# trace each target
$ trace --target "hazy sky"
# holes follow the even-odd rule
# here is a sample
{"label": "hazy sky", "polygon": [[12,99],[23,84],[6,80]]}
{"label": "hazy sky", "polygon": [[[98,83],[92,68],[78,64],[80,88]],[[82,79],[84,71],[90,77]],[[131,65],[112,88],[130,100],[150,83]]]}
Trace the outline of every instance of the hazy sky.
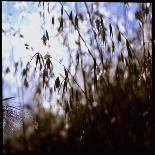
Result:
{"label": "hazy sky", "polygon": [[[68,64],[68,59],[67,48],[62,45],[63,40],[61,36],[54,36],[58,33],[57,28],[59,24],[58,20],[56,20],[53,28],[51,28],[51,18],[54,14],[55,20],[60,16],[60,10],[61,6],[59,3],[55,4],[55,2],[50,2],[50,14],[48,14],[46,3],[45,6],[45,17],[46,23],[44,23],[44,28],[42,28],[43,21],[40,18],[39,11],[42,9],[38,8],[38,3],[30,2],[10,2],[4,1],[6,2],[2,2],[2,27],[4,31],[10,31],[6,33],[2,33],[2,63],[3,71],[5,71],[7,66],[12,71],[6,75],[3,72],[3,98],[12,96],[16,96],[18,98],[17,101],[22,101],[20,97],[22,94],[18,94],[18,90],[17,85],[21,88],[22,84],[21,83],[21,74],[19,74],[22,71],[20,67],[18,71],[19,77],[14,75],[14,62],[23,62],[23,68],[26,64],[36,52],[40,52],[44,56],[48,53],[53,57],[58,60],[62,60],[62,62],[67,68]],[[138,27],[139,25],[135,18],[134,14],[138,7],[136,3],[129,4],[129,7],[127,13],[127,18],[128,22],[125,22],[123,5],[120,3],[100,3],[99,11],[106,16],[110,17],[116,23],[118,19],[118,25],[122,33],[126,34],[127,36],[134,35],[131,31],[133,27]],[[55,79],[60,73],[64,75],[64,71],[62,66],[54,60],[52,62],[54,67]],[[41,39],[47,28],[49,35],[50,39],[48,43],[51,47],[47,47],[43,46]],[[73,49],[75,48],[75,41],[77,37],[77,32],[73,32],[69,37],[70,48]],[[68,13],[72,10],[74,14],[74,7],[75,3],[69,3],[64,5]],[[84,11],[84,3],[78,3],[79,11]],[[81,33],[84,34],[87,29],[86,25],[81,25]],[[19,31],[25,38],[20,38],[18,33],[14,36],[11,35],[11,33],[16,33],[14,32]],[[27,50],[24,44],[26,43],[33,47],[34,50]],[[88,51],[83,42],[82,47],[84,51]],[[25,98],[28,99],[29,93],[25,94]],[[71,69],[72,74],[74,74],[74,66]],[[32,61],[32,66],[35,65],[35,61]],[[108,25],[109,20],[105,23]],[[56,8],[52,8],[56,5]],[[87,36],[83,36],[87,39]]]}

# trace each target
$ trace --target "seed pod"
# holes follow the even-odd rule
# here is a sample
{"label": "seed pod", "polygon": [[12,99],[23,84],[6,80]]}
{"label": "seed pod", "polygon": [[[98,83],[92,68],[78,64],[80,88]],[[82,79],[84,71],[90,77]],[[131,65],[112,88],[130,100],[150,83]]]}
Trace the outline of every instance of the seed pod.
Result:
{"label": "seed pod", "polygon": [[46,37],[49,41],[49,36],[47,30],[46,31]]}
{"label": "seed pod", "polygon": [[80,20],[83,22],[84,18],[83,20],[83,16],[80,12],[78,15]]}
{"label": "seed pod", "polygon": [[61,8],[61,17],[63,14],[63,5]]}
{"label": "seed pod", "polygon": [[29,85],[27,79],[25,77],[24,83],[24,85],[27,89]]}
{"label": "seed pod", "polygon": [[102,30],[105,31],[107,30],[104,25],[102,17],[100,17],[101,19],[100,23],[101,23]]}
{"label": "seed pod", "polygon": [[45,67],[44,72],[45,77],[48,77],[48,71]]}
{"label": "seed pod", "polygon": [[75,29],[78,28],[78,18],[76,13],[75,20]]}
{"label": "seed pod", "polygon": [[49,84],[48,80],[45,80],[45,83],[48,88]]}
{"label": "seed pod", "polygon": [[132,54],[130,49],[128,40],[126,38],[126,45],[128,52],[129,58],[132,58]]}
{"label": "seed pod", "polygon": [[63,18],[61,18],[60,23],[60,29],[64,30],[63,29]]}
{"label": "seed pod", "polygon": [[36,63],[36,67],[38,63],[38,60],[40,64],[40,58],[39,54],[37,54]]}
{"label": "seed pod", "polygon": [[51,63],[50,58],[47,58],[46,64],[48,69],[50,69],[50,65]]}
{"label": "seed pod", "polygon": [[78,54],[77,52],[76,57],[77,65],[79,62],[79,52]]}
{"label": "seed pod", "polygon": [[66,69],[67,68],[64,68],[65,72],[65,77],[66,75],[65,79],[69,78],[68,77],[68,73]]}
{"label": "seed pod", "polygon": [[56,88],[59,88],[60,84],[60,81],[58,76],[56,80],[55,79],[55,84]]}
{"label": "seed pod", "polygon": [[72,22],[73,19],[72,10],[69,17],[69,18]]}
{"label": "seed pod", "polygon": [[103,29],[102,34],[102,38],[103,44],[106,43],[105,35],[105,31]]}
{"label": "seed pod", "polygon": [[46,69],[44,69],[43,72],[43,89],[44,87],[45,80],[46,74]]}
{"label": "seed pod", "polygon": [[129,65],[127,58],[125,58],[126,66],[130,66]]}
{"label": "seed pod", "polygon": [[96,26],[99,33],[100,24],[100,20],[97,19],[96,22]]}
{"label": "seed pod", "polygon": [[25,46],[29,46],[26,42]]}
{"label": "seed pod", "polygon": [[48,13],[50,14],[49,6],[49,2],[48,5]]}
{"label": "seed pod", "polygon": [[94,57],[94,86],[97,87],[97,82],[96,69],[96,59]]}
{"label": "seed pod", "polygon": [[54,26],[54,17],[52,17],[52,23]]}
{"label": "seed pod", "polygon": [[94,38],[96,39],[97,34],[96,33],[94,30]]}
{"label": "seed pod", "polygon": [[118,43],[121,42],[121,34],[119,30],[118,39]]}
{"label": "seed pod", "polygon": [[109,27],[110,31],[110,36],[114,37],[113,36],[112,27],[110,23]]}
{"label": "seed pod", "polygon": [[94,72],[96,72],[96,59],[94,57]]}
{"label": "seed pod", "polygon": [[40,72],[42,68],[42,64],[40,62]]}
{"label": "seed pod", "polygon": [[67,92],[67,81],[65,79],[63,89],[63,94],[65,89],[65,87]]}
{"label": "seed pod", "polygon": [[18,62],[16,62],[15,65],[15,74],[17,72]]}
{"label": "seed pod", "polygon": [[112,50],[114,53],[115,48],[113,40],[112,43]]}
{"label": "seed pod", "polygon": [[97,89],[97,77],[95,73],[94,78],[94,85]]}
{"label": "seed pod", "polygon": [[9,73],[10,72],[10,68],[8,67],[7,66],[5,73]]}
{"label": "seed pod", "polygon": [[122,63],[124,60],[124,58],[122,53],[121,52],[121,57]]}
{"label": "seed pod", "polygon": [[37,92],[40,96],[41,92],[41,89],[39,85],[36,90],[36,94]]}
{"label": "seed pod", "polygon": [[27,70],[25,69],[23,69],[22,76],[27,76]]}
{"label": "seed pod", "polygon": [[104,28],[103,21],[102,17],[100,17],[101,19],[101,26],[103,30]]}
{"label": "seed pod", "polygon": [[42,39],[43,41],[43,43],[46,47],[46,41],[47,39],[45,35],[43,35]]}

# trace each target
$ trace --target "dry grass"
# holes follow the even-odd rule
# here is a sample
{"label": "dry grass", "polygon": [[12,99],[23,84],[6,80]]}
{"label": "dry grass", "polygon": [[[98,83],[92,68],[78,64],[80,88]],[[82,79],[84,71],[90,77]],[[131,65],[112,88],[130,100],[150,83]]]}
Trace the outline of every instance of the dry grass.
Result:
{"label": "dry grass", "polygon": [[[72,13],[69,14],[67,14],[69,20],[78,32],[79,36],[78,44],[79,46],[76,56],[76,72],[80,71],[82,73],[84,86],[84,91],[79,85],[76,79],[76,76],[71,75],[70,71],[63,65],[65,76],[61,82],[58,76],[55,81],[54,90],[59,93],[62,97],[59,101],[65,112],[64,116],[55,115],[44,109],[37,99],[35,99],[36,106],[32,107],[30,105],[26,107],[31,113],[31,118],[26,119],[22,119],[22,127],[13,133],[6,137],[3,147],[4,152],[31,152],[35,151],[40,152],[52,152],[53,150],[66,149],[88,150],[99,149],[106,151],[117,150],[125,151],[128,150],[151,150],[151,128],[152,80],[152,53],[143,45],[145,54],[140,61],[136,54],[136,47],[132,48],[131,47],[132,40],[127,39],[120,31],[119,28],[117,34],[113,33],[114,26],[110,24],[106,32],[102,17],[96,20],[97,28],[97,33],[93,31],[93,38],[96,43],[91,50],[88,47],[89,59],[94,61],[90,64],[85,64],[82,59],[83,55],[80,43],[82,41],[87,45],[80,32],[80,29],[77,24],[77,15],[75,23]],[[36,66],[40,64],[40,68],[39,72],[43,73],[41,84],[36,88],[36,93],[41,94],[44,87],[49,88],[51,93],[52,92],[48,84],[49,83],[48,78],[51,72],[52,58],[47,58],[46,61],[40,53],[36,53],[29,63],[31,63],[32,59],[36,61]],[[113,67],[112,54],[118,45],[122,44],[128,53],[128,56],[124,56],[120,51],[113,78],[112,79],[111,70]],[[107,45],[103,52],[99,45],[97,37],[102,41],[104,46],[108,33],[110,33],[111,43]],[[27,77],[29,69],[29,64],[23,71],[24,83],[25,87],[29,87]],[[66,12],[65,7],[61,9],[60,31],[64,31],[62,15]],[[86,2],[85,4],[91,25],[95,21],[96,17],[90,18],[91,13]],[[46,42],[49,38],[47,30],[46,33],[43,37],[43,42],[46,46]],[[98,52],[98,56],[93,55],[91,52],[95,47]],[[110,58],[105,60],[104,51]],[[139,21],[143,23],[143,19],[137,17]],[[54,19],[52,19],[52,24],[54,24]],[[118,40],[114,40],[115,35]],[[81,17],[82,16],[78,16],[79,21]],[[9,115],[9,119],[13,118]]]}

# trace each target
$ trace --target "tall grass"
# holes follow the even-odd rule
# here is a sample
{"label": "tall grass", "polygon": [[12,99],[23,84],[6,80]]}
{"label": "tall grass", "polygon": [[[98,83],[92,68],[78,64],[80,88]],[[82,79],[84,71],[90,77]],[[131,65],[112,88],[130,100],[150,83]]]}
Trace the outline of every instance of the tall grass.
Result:
{"label": "tall grass", "polygon": [[[31,112],[31,117],[22,116],[23,125],[19,128],[15,130],[13,134],[10,133],[6,138],[3,147],[4,152],[26,152],[41,151],[50,152],[54,150],[65,149],[91,150],[96,149],[100,149],[104,151],[117,150],[151,150],[151,124],[152,84],[152,52],[149,47],[145,45],[144,38],[144,25],[147,24],[150,14],[146,11],[152,8],[147,7],[145,3],[139,5],[139,11],[135,15],[141,26],[141,34],[142,38],[141,52],[136,48],[137,44],[133,46],[134,41],[123,34],[116,23],[114,23],[110,18],[108,27],[105,26],[104,21],[105,16],[98,11],[94,12],[85,1],[84,5],[89,18],[87,21],[90,26],[88,30],[90,37],[90,45],[85,39],[81,32],[79,23],[85,18],[83,14],[79,12],[76,4],[76,13],[67,12],[63,3],[60,3],[60,26],[58,29],[61,35],[67,28],[64,23],[69,22],[78,34],[78,40],[77,42],[78,48],[75,52],[76,54],[75,75],[72,74],[69,68],[53,57],[48,55],[46,59],[39,52],[34,55],[22,72],[24,87],[29,87],[28,76],[31,62],[36,61],[35,71],[38,71],[42,76],[38,78],[38,85],[34,96],[34,100],[31,104],[24,107],[23,108]],[[61,96],[56,103],[64,109],[65,114],[61,116],[53,113],[49,110],[45,109],[42,104],[41,94],[45,89],[50,91],[50,95],[55,92]],[[65,76],[60,81],[60,77],[55,77],[55,84],[51,87],[49,83],[53,68],[52,61],[57,61],[64,69]],[[45,47],[49,38],[48,29],[42,39]],[[81,72],[83,87],[78,82],[77,72]],[[89,52],[84,54],[81,47],[82,41]],[[117,64],[113,60],[118,49],[119,53],[117,57]],[[39,2],[40,7],[50,3]],[[90,60],[88,64],[84,62],[87,58]],[[64,36],[67,42],[68,32]],[[94,3],[97,10],[99,3]],[[9,116],[6,120],[10,120],[13,116]],[[52,18],[52,24],[54,24],[54,15]],[[106,40],[110,36],[110,43]],[[64,41],[64,46],[68,45]],[[122,51],[125,50],[127,55]],[[5,110],[7,108],[3,106]]]}

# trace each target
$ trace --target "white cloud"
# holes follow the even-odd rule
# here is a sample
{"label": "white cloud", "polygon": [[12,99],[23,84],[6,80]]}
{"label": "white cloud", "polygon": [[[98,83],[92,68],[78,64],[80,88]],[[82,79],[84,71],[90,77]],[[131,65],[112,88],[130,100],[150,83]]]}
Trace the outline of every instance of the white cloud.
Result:
{"label": "white cloud", "polygon": [[2,12],[2,22],[6,17],[6,16],[4,12]]}
{"label": "white cloud", "polygon": [[27,13],[26,15],[25,13],[24,19],[21,24],[20,29],[20,30],[24,37],[26,42],[28,43],[28,42],[32,45],[30,46],[38,47],[41,42],[41,38],[40,25],[40,18],[38,13]]}
{"label": "white cloud", "polygon": [[135,17],[133,13],[134,12],[129,11],[127,14],[129,20],[132,21],[133,21]]}
{"label": "white cloud", "polygon": [[100,12],[104,14],[103,15],[107,16],[108,18],[110,16],[110,12],[109,11],[106,7],[102,7],[101,9],[100,7]]}
{"label": "white cloud", "polygon": [[118,21],[118,25],[122,33],[126,33],[124,32],[126,31],[124,25],[122,24],[122,20],[119,19]]}
{"label": "white cloud", "polygon": [[6,31],[10,29],[10,24],[8,23],[2,23],[2,28]]}
{"label": "white cloud", "polygon": [[14,6],[16,9],[24,9],[28,8],[27,2],[16,2]]}

